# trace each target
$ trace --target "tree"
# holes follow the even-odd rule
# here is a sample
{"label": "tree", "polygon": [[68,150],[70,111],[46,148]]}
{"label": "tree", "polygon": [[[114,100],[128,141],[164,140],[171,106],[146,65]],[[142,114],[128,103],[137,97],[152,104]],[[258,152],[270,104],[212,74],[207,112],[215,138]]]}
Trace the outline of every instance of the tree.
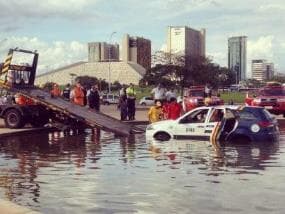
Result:
{"label": "tree", "polygon": [[187,57],[179,55],[172,55],[165,53],[158,52],[153,58],[154,61],[153,64],[155,66],[148,70],[142,82],[147,83],[150,85],[155,85],[158,83],[165,82],[169,85],[183,88],[184,87],[188,87],[192,85],[204,85],[207,83],[211,84],[214,87],[229,85],[234,82],[234,74],[228,69],[212,62],[211,58],[199,57]]}
{"label": "tree", "polygon": [[103,91],[108,89],[108,84],[105,79],[101,80],[100,78],[99,81],[96,77],[86,76],[77,76],[75,80],[75,81],[79,81],[83,87],[88,88],[86,89],[92,88],[90,87],[96,84],[99,86],[99,90],[102,90]]}
{"label": "tree", "polygon": [[43,90],[50,92],[52,90],[53,86],[55,83],[53,82],[46,82],[42,87]]}

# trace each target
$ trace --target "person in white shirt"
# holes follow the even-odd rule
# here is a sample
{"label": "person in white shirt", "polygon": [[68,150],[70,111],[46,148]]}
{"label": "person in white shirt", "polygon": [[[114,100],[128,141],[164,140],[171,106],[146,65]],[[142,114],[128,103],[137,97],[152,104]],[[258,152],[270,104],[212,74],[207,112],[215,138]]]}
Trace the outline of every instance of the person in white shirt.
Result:
{"label": "person in white shirt", "polygon": [[160,84],[159,83],[157,87],[152,89],[151,94],[153,94],[154,100],[164,100],[166,98],[165,95],[165,88]]}
{"label": "person in white shirt", "polygon": [[165,95],[168,102],[169,101],[170,101],[171,98],[176,98],[176,93],[175,93],[173,88],[171,88],[171,89],[167,91]]}

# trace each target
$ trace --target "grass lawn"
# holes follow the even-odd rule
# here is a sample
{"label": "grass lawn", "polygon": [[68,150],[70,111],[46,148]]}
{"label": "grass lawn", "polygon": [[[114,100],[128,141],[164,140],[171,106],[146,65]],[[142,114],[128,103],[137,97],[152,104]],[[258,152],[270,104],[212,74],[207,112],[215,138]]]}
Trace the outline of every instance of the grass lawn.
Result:
{"label": "grass lawn", "polygon": [[234,103],[235,104],[239,103],[242,104],[244,103],[246,94],[245,92],[222,92],[224,93],[219,93],[221,94],[221,98],[224,100],[225,104],[229,103],[232,100]]}
{"label": "grass lawn", "polygon": [[136,92],[136,96],[137,100],[139,100],[143,97],[147,96],[151,96],[151,92],[152,88],[148,87],[143,87],[145,88],[139,87],[135,87]]}
{"label": "grass lawn", "polygon": [[[242,104],[244,103],[246,93],[244,92],[221,92],[220,94],[222,99],[224,100],[225,104],[227,104],[232,100],[234,103],[235,104],[239,103]],[[151,93],[152,87],[146,87],[142,88],[137,86],[135,88],[137,95],[137,100],[140,100],[142,97],[147,96],[151,96]],[[179,94],[178,91],[177,94]]]}

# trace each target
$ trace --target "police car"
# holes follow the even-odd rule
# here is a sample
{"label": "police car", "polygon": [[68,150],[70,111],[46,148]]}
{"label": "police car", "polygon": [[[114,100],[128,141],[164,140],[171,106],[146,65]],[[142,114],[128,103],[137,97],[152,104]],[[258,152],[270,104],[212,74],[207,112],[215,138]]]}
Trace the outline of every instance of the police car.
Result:
{"label": "police car", "polygon": [[205,140],[209,140],[215,127],[219,123],[225,118],[226,122],[223,126],[223,132],[225,140],[242,139],[248,141],[275,140],[279,137],[279,132],[277,120],[265,109],[260,107],[252,107],[248,106],[244,107],[227,105],[221,106],[207,106],[195,108],[176,120],[169,120],[161,121],[148,125],[146,131],[146,140],[153,139],[161,141],[166,141],[172,139],[186,139]]}

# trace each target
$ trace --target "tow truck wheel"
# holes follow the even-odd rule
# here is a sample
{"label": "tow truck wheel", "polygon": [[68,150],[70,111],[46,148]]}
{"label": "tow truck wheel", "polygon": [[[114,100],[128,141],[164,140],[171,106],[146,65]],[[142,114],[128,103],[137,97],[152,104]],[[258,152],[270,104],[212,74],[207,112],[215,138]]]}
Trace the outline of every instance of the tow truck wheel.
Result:
{"label": "tow truck wheel", "polygon": [[171,138],[169,134],[165,132],[159,132],[155,134],[154,137],[156,140],[161,141],[167,141],[171,139],[169,138]]}
{"label": "tow truck wheel", "polygon": [[14,129],[18,128],[22,128],[25,124],[24,118],[23,117],[19,111],[15,109],[12,109],[8,110],[5,114],[4,118],[5,124],[6,127]]}

